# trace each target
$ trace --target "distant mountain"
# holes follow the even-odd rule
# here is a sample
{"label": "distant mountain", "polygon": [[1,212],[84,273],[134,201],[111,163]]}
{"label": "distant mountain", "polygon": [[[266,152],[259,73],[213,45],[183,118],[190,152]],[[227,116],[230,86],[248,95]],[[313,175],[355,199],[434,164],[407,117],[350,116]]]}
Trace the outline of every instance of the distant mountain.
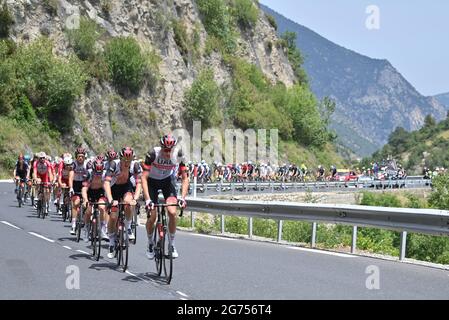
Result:
{"label": "distant mountain", "polygon": [[380,161],[391,155],[401,163],[410,175],[420,175],[425,165],[433,170],[438,167],[449,168],[449,155],[448,151],[449,145],[449,116],[446,119],[438,123],[434,120],[429,118],[425,125],[418,131],[408,132],[401,128],[397,128],[390,136],[387,144],[373,155],[371,159],[367,159],[366,163],[370,163],[374,161]]}
{"label": "distant mountain", "polygon": [[442,94],[434,96],[434,97],[437,101],[445,106],[446,106],[447,109],[449,109],[449,93],[446,93]]}
{"label": "distant mountain", "polygon": [[417,130],[423,125],[425,116],[430,114],[438,120],[446,118],[446,108],[436,98],[423,96],[386,60],[372,59],[340,46],[326,39],[313,31],[282,16],[264,5],[260,5],[262,10],[275,18],[278,26],[278,33],[281,34],[288,30],[297,33],[297,45],[305,59],[304,67],[308,75],[312,90],[320,99],[326,96],[333,98],[338,105],[332,120],[332,126],[337,132],[339,136],[339,143],[361,157],[370,155],[386,143],[389,135],[396,127],[401,126],[407,130]]}

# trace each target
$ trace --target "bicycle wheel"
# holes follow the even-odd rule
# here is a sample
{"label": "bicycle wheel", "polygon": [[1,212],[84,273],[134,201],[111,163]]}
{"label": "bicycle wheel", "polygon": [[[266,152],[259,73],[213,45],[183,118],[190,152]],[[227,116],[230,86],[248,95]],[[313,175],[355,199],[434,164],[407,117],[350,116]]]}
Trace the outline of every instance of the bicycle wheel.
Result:
{"label": "bicycle wheel", "polygon": [[45,201],[42,206],[41,209],[41,213],[42,219],[45,219],[46,214],[47,216],[48,205],[47,201]]}
{"label": "bicycle wheel", "polygon": [[23,188],[20,187],[19,190],[17,197],[19,209],[22,205],[22,202]]}
{"label": "bicycle wheel", "polygon": [[98,233],[97,224],[97,220],[95,216],[95,214],[90,225],[90,236],[91,240],[92,256],[95,257],[96,257],[97,253],[97,245],[98,237],[97,239]]}
{"label": "bicycle wheel", "polygon": [[156,266],[157,274],[159,276],[161,275],[162,271],[162,265],[164,256],[162,251],[163,249],[162,243],[162,239],[159,239],[159,230],[158,232],[159,226],[158,228],[159,224],[158,222],[154,231],[154,241],[155,245],[153,251],[154,249],[154,258]]}
{"label": "bicycle wheel", "polygon": [[135,238],[134,239],[132,242],[135,246],[137,239],[137,234],[138,216],[138,207],[136,207],[133,217],[133,219],[131,225],[131,229],[133,233]]}
{"label": "bicycle wheel", "polygon": [[170,246],[169,238],[169,234],[166,230],[164,233],[165,233],[163,241],[163,250],[164,254],[163,263],[164,273],[167,284],[170,284],[172,278],[173,268],[173,261],[172,252]]}
{"label": "bicycle wheel", "polygon": [[127,232],[124,230],[126,230],[124,224],[121,238],[121,242],[120,244],[122,248],[122,270],[124,273],[127,269],[128,263],[129,243],[129,240]]}
{"label": "bicycle wheel", "polygon": [[128,260],[128,243],[127,238],[125,235],[125,227],[123,223],[119,223],[119,237],[117,253],[117,266],[122,268],[122,271],[125,272],[127,268]]}
{"label": "bicycle wheel", "polygon": [[41,209],[42,205],[41,204],[41,200],[38,200],[37,203],[37,214],[39,219],[41,214]]}
{"label": "bicycle wheel", "polygon": [[76,221],[76,242],[79,242],[81,234],[82,220],[82,215],[83,211],[81,203],[80,206]]}
{"label": "bicycle wheel", "polygon": [[96,222],[96,238],[97,236],[96,243],[97,248],[96,255],[96,261],[99,261],[101,249],[101,239],[102,241],[101,232],[101,225],[99,216],[97,213]]}
{"label": "bicycle wheel", "polygon": [[63,204],[62,205],[61,209],[62,213],[62,218],[63,222],[65,222],[67,218],[67,214],[66,209],[67,211],[67,205]]}

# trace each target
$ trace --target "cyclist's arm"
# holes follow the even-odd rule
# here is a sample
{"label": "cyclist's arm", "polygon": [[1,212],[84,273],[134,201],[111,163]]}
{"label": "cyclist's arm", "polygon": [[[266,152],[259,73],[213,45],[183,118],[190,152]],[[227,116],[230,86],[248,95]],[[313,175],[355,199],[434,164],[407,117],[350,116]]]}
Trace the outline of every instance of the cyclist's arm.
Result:
{"label": "cyclist's arm", "polygon": [[188,170],[184,163],[181,163],[179,167],[180,173],[181,173],[182,185],[181,194],[182,192],[182,198],[184,198],[187,196],[189,188],[189,183]]}
{"label": "cyclist's arm", "polygon": [[74,171],[72,171],[74,170],[70,171],[69,176],[69,188],[72,189],[73,189],[73,183],[74,175]]}
{"label": "cyclist's arm", "polygon": [[141,182],[142,187],[145,201],[146,201],[150,200],[149,191],[148,180],[149,174],[151,170],[151,166],[154,161],[156,157],[156,155],[154,151],[152,151],[147,153],[145,160],[143,164],[143,171],[142,175]]}
{"label": "cyclist's arm", "polygon": [[141,186],[141,182],[142,170],[141,166],[137,163],[136,163],[133,170],[136,183],[136,187],[133,199],[137,201],[139,199],[141,192],[142,187]]}
{"label": "cyclist's arm", "polygon": [[51,183],[55,182],[54,181],[54,172],[52,167],[50,165],[48,172],[49,170],[49,178]]}
{"label": "cyclist's arm", "polygon": [[33,178],[36,179],[38,178],[37,173],[37,161],[34,161],[33,166]]}

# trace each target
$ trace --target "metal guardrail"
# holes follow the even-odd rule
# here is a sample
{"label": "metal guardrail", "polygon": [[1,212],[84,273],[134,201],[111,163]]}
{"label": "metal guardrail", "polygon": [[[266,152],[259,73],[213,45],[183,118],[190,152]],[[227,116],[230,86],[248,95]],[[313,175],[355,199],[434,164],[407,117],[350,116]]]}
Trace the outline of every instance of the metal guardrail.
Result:
{"label": "metal guardrail", "polygon": [[189,211],[202,212],[221,215],[222,221],[222,233],[224,233],[224,215],[249,217],[249,236],[252,237],[252,218],[278,219],[278,241],[282,241],[282,220],[295,220],[312,222],[312,236],[311,243],[314,248],[316,241],[316,224],[319,222],[349,225],[353,226],[353,235],[352,252],[355,253],[357,237],[357,227],[371,227],[402,232],[401,241],[400,260],[405,259],[406,232],[413,232],[434,235],[445,236],[449,235],[449,211],[429,209],[391,208],[350,205],[306,204],[277,202],[222,200],[188,198]]}
{"label": "metal guardrail", "polygon": [[[270,192],[287,190],[294,191],[310,191],[333,190],[345,190],[349,188],[368,189],[382,189],[405,188],[425,188],[431,186],[431,180],[427,180],[413,177],[401,180],[363,181],[338,182],[336,181],[312,182],[290,182],[286,183],[278,182],[258,182],[236,183],[223,182],[211,183],[198,183],[196,187],[197,190],[205,195],[210,191],[214,191],[220,193],[225,192],[229,192],[233,193],[237,191],[241,192],[258,191],[272,191]],[[190,188],[193,188],[192,183]]]}

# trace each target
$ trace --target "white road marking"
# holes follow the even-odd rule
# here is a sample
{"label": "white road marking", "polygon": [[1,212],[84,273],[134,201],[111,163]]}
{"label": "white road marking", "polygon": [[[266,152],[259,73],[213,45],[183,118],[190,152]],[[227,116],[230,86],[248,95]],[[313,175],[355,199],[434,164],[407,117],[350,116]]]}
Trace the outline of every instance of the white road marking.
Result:
{"label": "white road marking", "polygon": [[188,297],[189,296],[184,293],[179,291],[177,291],[175,292],[184,297]]}
{"label": "white road marking", "polygon": [[299,250],[301,251],[317,253],[329,255],[341,257],[348,258],[353,258],[357,256],[334,252],[330,252],[322,250],[311,249],[298,247],[287,247],[287,248],[295,250]]}
{"label": "white road marking", "polygon": [[37,237],[52,243],[56,242],[55,241],[45,237],[36,233],[32,232],[27,232],[30,234]]}
{"label": "white road marking", "polygon": [[77,252],[89,255],[89,253],[82,250],[76,250]]}
{"label": "white road marking", "polygon": [[6,225],[13,227],[13,228],[21,230],[22,229],[6,221],[2,221],[0,222]]}
{"label": "white road marking", "polygon": [[181,297],[180,300],[188,300],[188,299]]}
{"label": "white road marking", "polygon": [[124,272],[126,273],[143,281],[146,283],[150,283],[148,281],[143,278],[140,277],[134,274],[127,270]]}
{"label": "white road marking", "polygon": [[65,248],[69,250],[71,250],[73,249],[68,246],[63,246],[63,248]]}
{"label": "white road marking", "polygon": [[201,234],[192,233],[191,235],[201,237],[211,238],[215,239],[224,240],[233,241],[237,240],[237,239],[222,237],[218,236],[214,236]]}

